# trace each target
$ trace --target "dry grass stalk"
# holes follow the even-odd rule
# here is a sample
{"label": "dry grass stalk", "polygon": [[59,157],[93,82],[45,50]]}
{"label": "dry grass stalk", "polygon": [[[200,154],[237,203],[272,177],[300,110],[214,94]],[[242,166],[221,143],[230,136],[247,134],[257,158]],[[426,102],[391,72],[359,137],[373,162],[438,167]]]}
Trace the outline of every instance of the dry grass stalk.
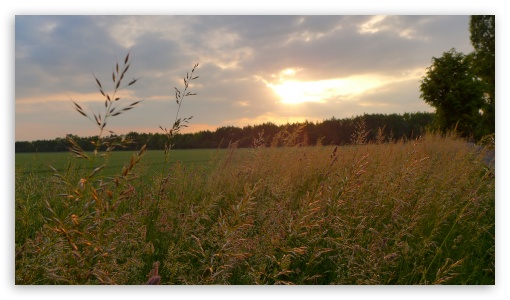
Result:
{"label": "dry grass stalk", "polygon": [[167,138],[164,149],[165,149],[165,155],[168,159],[169,153],[173,146],[173,137],[180,132],[181,129],[187,127],[187,123],[193,118],[193,116],[182,118],[184,119],[179,118],[180,109],[183,102],[184,98],[188,96],[193,96],[197,94],[188,91],[189,86],[190,82],[199,78],[199,76],[194,76],[194,73],[199,64],[197,62],[191,71],[191,73],[187,73],[183,79],[184,85],[184,89],[182,93],[178,88],[174,87],[175,93],[175,99],[178,106],[174,122],[171,129],[167,129],[167,128],[160,125],[159,127],[165,134]]}
{"label": "dry grass stalk", "polygon": [[153,268],[152,269],[147,276],[148,278],[149,276],[148,282],[147,280],[146,285],[159,285],[161,282],[161,276],[159,276],[158,271],[159,266],[159,262],[158,261],[153,264]]}
{"label": "dry grass stalk", "polygon": [[[124,106],[118,104],[118,101],[122,98],[118,96],[119,91],[136,83],[140,78],[133,78],[126,86],[121,86],[123,79],[131,64],[129,58],[130,54],[128,53],[124,60],[123,66],[120,69],[117,61],[112,75],[113,85],[114,87],[112,92],[110,93],[105,92],[100,80],[94,75],[93,75],[99,91],[104,98],[104,114],[92,112],[92,117],[77,103],[71,99],[76,111],[93,122],[99,129],[99,133],[96,142],[94,142],[94,156],[97,155],[99,149],[104,146],[108,147],[105,152],[109,153],[117,146],[121,146],[132,141],[123,139],[119,140],[116,138],[108,137],[104,137],[103,134],[109,118],[117,116],[136,107],[136,106],[143,101],[135,101],[128,105]],[[71,144],[69,148],[71,152],[75,153],[77,158],[85,158],[89,160],[94,159],[87,156],[81,147],[73,140],[71,136],[66,137]],[[113,135],[114,131],[108,131]]]}

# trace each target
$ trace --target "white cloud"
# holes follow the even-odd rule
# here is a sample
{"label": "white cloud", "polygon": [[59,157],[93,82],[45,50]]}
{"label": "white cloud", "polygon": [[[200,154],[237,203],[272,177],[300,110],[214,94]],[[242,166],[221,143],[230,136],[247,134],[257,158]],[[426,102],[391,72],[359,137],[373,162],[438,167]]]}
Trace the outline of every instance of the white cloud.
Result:
{"label": "white cloud", "polygon": [[380,31],[380,30],[384,30],[386,28],[383,26],[381,26],[382,20],[383,21],[388,17],[386,16],[374,16],[371,18],[366,22],[360,25],[359,33],[376,33]]}

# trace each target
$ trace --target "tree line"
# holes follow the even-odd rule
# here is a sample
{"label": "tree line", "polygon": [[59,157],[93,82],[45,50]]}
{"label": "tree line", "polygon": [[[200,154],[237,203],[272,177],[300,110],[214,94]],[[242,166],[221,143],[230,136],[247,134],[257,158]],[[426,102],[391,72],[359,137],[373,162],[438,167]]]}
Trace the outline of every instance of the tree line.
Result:
{"label": "tree line", "polygon": [[[282,146],[286,136],[294,133],[297,142],[303,145],[315,145],[319,143],[325,145],[343,145],[350,144],[357,133],[363,131],[365,141],[385,141],[402,139],[409,139],[421,135],[432,123],[434,119],[434,113],[422,112],[394,114],[366,114],[349,118],[339,119],[334,117],[318,122],[306,122],[278,125],[269,122],[257,125],[250,125],[242,127],[226,126],[218,128],[214,131],[206,130],[193,133],[181,133],[174,135],[172,149],[226,148],[233,143],[242,148],[257,146]],[[85,151],[93,151],[97,136],[81,137],[74,135],[69,135],[65,138],[58,138],[50,140],[20,141],[15,143],[15,149],[16,153],[25,152],[53,152],[68,151],[69,143],[67,137],[71,138]],[[167,135],[158,133],[143,133],[131,132],[123,136],[111,136],[107,138],[117,137],[133,141],[116,150],[136,150],[145,144],[151,150],[163,150],[167,141]]]}

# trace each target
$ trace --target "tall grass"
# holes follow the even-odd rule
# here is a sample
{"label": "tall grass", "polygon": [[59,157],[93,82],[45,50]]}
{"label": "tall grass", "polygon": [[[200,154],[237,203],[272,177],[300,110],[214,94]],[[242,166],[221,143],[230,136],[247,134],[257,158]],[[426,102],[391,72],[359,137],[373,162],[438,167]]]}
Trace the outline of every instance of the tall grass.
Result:
{"label": "tall grass", "polygon": [[[107,269],[110,280],[103,283],[132,284],[143,283],[154,262],[161,261],[160,273],[164,284],[494,284],[495,253],[494,174],[483,162],[480,154],[468,147],[463,140],[430,134],[413,141],[334,148],[330,146],[271,148],[254,148],[248,153],[231,148],[225,158],[211,161],[211,166],[188,166],[176,162],[167,175],[155,174],[151,181],[131,181],[132,189],[122,194],[125,200],[101,218],[102,222],[110,223],[100,233],[73,223],[72,208],[88,204],[79,200],[57,204],[59,198],[52,198],[51,181],[44,184],[17,179],[16,237],[26,245],[16,261],[18,283],[65,283],[71,265],[86,271],[89,262],[82,260],[59,230],[66,227],[81,232],[75,244],[93,252],[86,257],[93,260],[95,251],[100,253],[98,268]],[[55,214],[68,224],[41,223],[38,209],[31,209],[31,205],[45,200],[53,203]],[[103,250],[87,247],[87,241],[96,244],[100,238]],[[69,283],[101,283],[90,279],[86,281],[69,281]],[[54,213],[42,212],[45,219],[54,217]]]}
{"label": "tall grass", "polygon": [[[414,140],[366,143],[364,127],[361,123],[351,146],[339,147],[318,145],[306,148],[299,132],[281,132],[269,147],[263,147],[263,135],[259,136],[252,149],[240,152],[232,142],[227,154],[211,160],[208,165],[169,164],[163,171],[153,172],[141,179],[138,175],[151,169],[143,159],[144,147],[114,176],[101,176],[101,170],[83,170],[70,163],[67,170],[49,178],[16,172],[16,284],[137,284],[150,283],[173,284],[495,284],[495,171],[483,161],[484,154],[454,135],[426,134]],[[167,153],[171,155],[171,135]]]}

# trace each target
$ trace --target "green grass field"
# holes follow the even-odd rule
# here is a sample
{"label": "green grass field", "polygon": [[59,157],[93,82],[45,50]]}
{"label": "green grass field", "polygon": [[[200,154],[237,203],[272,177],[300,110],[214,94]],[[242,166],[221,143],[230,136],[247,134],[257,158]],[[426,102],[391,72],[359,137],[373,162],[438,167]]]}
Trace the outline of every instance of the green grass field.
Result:
{"label": "green grass field", "polygon": [[[103,161],[102,157],[98,157],[96,163],[92,164],[83,159],[76,159],[70,152],[57,152],[55,153],[16,153],[15,158],[15,168],[21,172],[39,174],[42,176],[47,176],[54,172],[48,167],[51,166],[62,172],[69,168],[71,163],[75,169],[78,165],[85,169],[91,170]],[[214,159],[219,158],[225,153],[225,149],[193,149],[191,150],[172,150],[170,157],[170,163],[180,162],[190,165],[206,165]],[[135,152],[133,151],[115,151],[110,159],[107,166],[103,169],[104,175],[112,175],[118,173]],[[164,164],[165,158],[164,154],[162,150],[155,150],[153,151],[147,151],[144,158],[144,164],[149,166],[154,171],[160,171]]]}
{"label": "green grass field", "polygon": [[[157,277],[164,284],[495,284],[495,171],[483,162],[484,153],[475,150],[460,139],[429,134],[414,141],[339,147],[327,146],[213,150],[171,151],[171,163],[165,166],[163,152],[149,151],[139,159],[130,152],[114,152],[103,171],[91,174],[92,169],[102,164],[101,158],[85,167],[79,160],[62,153],[16,154],[16,234],[16,284],[140,284]],[[46,172],[45,164],[52,164],[58,172]]]}

